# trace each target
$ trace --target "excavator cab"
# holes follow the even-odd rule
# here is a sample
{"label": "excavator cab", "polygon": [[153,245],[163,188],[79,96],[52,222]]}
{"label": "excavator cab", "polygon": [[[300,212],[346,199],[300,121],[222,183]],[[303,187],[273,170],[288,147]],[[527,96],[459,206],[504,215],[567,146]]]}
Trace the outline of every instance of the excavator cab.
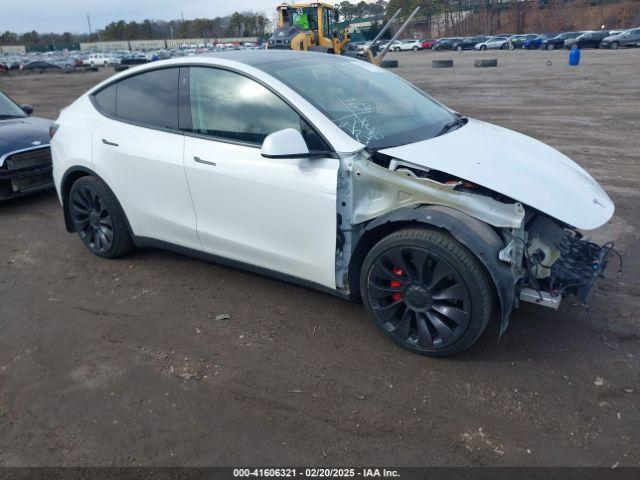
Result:
{"label": "excavator cab", "polygon": [[302,3],[300,4],[282,4],[277,7],[278,13],[278,28],[267,44],[269,49],[287,49],[309,51],[307,50],[319,51],[327,53],[341,54],[345,46],[349,41],[348,28],[341,32],[332,32],[332,23],[338,19],[337,15],[332,15],[333,6],[325,3]]}

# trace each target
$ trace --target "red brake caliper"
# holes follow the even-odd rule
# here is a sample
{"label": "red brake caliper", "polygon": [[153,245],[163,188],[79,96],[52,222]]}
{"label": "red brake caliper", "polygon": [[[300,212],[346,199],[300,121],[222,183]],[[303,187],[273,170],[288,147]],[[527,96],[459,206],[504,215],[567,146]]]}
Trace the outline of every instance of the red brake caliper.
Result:
{"label": "red brake caliper", "polygon": [[[394,288],[398,288],[402,286],[402,282],[401,282],[397,280],[392,280],[390,283],[390,287]],[[402,294],[398,292],[392,295],[394,302],[399,302],[402,298]],[[404,272],[400,269],[396,267],[395,266],[392,270],[395,275],[402,276]]]}

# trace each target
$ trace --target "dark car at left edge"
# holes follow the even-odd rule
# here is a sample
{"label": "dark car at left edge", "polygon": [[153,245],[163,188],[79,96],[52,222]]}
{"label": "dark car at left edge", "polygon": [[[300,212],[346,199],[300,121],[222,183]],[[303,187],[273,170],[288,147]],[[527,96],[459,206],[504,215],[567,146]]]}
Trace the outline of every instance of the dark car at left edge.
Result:
{"label": "dark car at left edge", "polygon": [[34,109],[28,105],[19,105],[0,91],[0,201],[48,189],[53,188],[51,155],[49,146],[51,121],[41,118],[30,116]]}

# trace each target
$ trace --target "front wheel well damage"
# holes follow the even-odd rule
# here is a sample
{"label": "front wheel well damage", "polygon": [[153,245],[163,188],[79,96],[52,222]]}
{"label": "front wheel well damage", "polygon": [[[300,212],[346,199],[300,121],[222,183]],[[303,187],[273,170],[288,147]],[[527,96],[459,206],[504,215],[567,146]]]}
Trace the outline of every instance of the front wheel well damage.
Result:
{"label": "front wheel well damage", "polygon": [[470,251],[479,261],[490,282],[495,296],[499,300],[495,304],[499,310],[500,326],[501,334],[505,331],[512,308],[515,295],[515,282],[509,268],[498,260],[498,253],[504,246],[504,242],[491,227],[467,215],[450,208],[433,206],[419,206],[399,209],[375,220],[365,226],[358,240],[349,264],[349,287],[353,298],[360,299],[360,283],[361,267],[367,254],[376,243],[386,236],[400,229],[420,227],[441,231],[450,235]]}

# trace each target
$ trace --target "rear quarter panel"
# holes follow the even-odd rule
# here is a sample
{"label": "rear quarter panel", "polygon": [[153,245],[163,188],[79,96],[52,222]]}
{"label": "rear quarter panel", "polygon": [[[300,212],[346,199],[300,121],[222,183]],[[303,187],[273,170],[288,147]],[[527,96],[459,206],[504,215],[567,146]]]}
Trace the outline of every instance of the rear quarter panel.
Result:
{"label": "rear quarter panel", "polygon": [[92,130],[104,119],[94,108],[87,95],[83,95],[70,106],[63,110],[56,121],[59,127],[51,142],[51,147],[53,166],[53,175],[55,186],[61,202],[61,185],[64,174],[71,168],[79,166],[91,169],[93,168],[92,155]]}

